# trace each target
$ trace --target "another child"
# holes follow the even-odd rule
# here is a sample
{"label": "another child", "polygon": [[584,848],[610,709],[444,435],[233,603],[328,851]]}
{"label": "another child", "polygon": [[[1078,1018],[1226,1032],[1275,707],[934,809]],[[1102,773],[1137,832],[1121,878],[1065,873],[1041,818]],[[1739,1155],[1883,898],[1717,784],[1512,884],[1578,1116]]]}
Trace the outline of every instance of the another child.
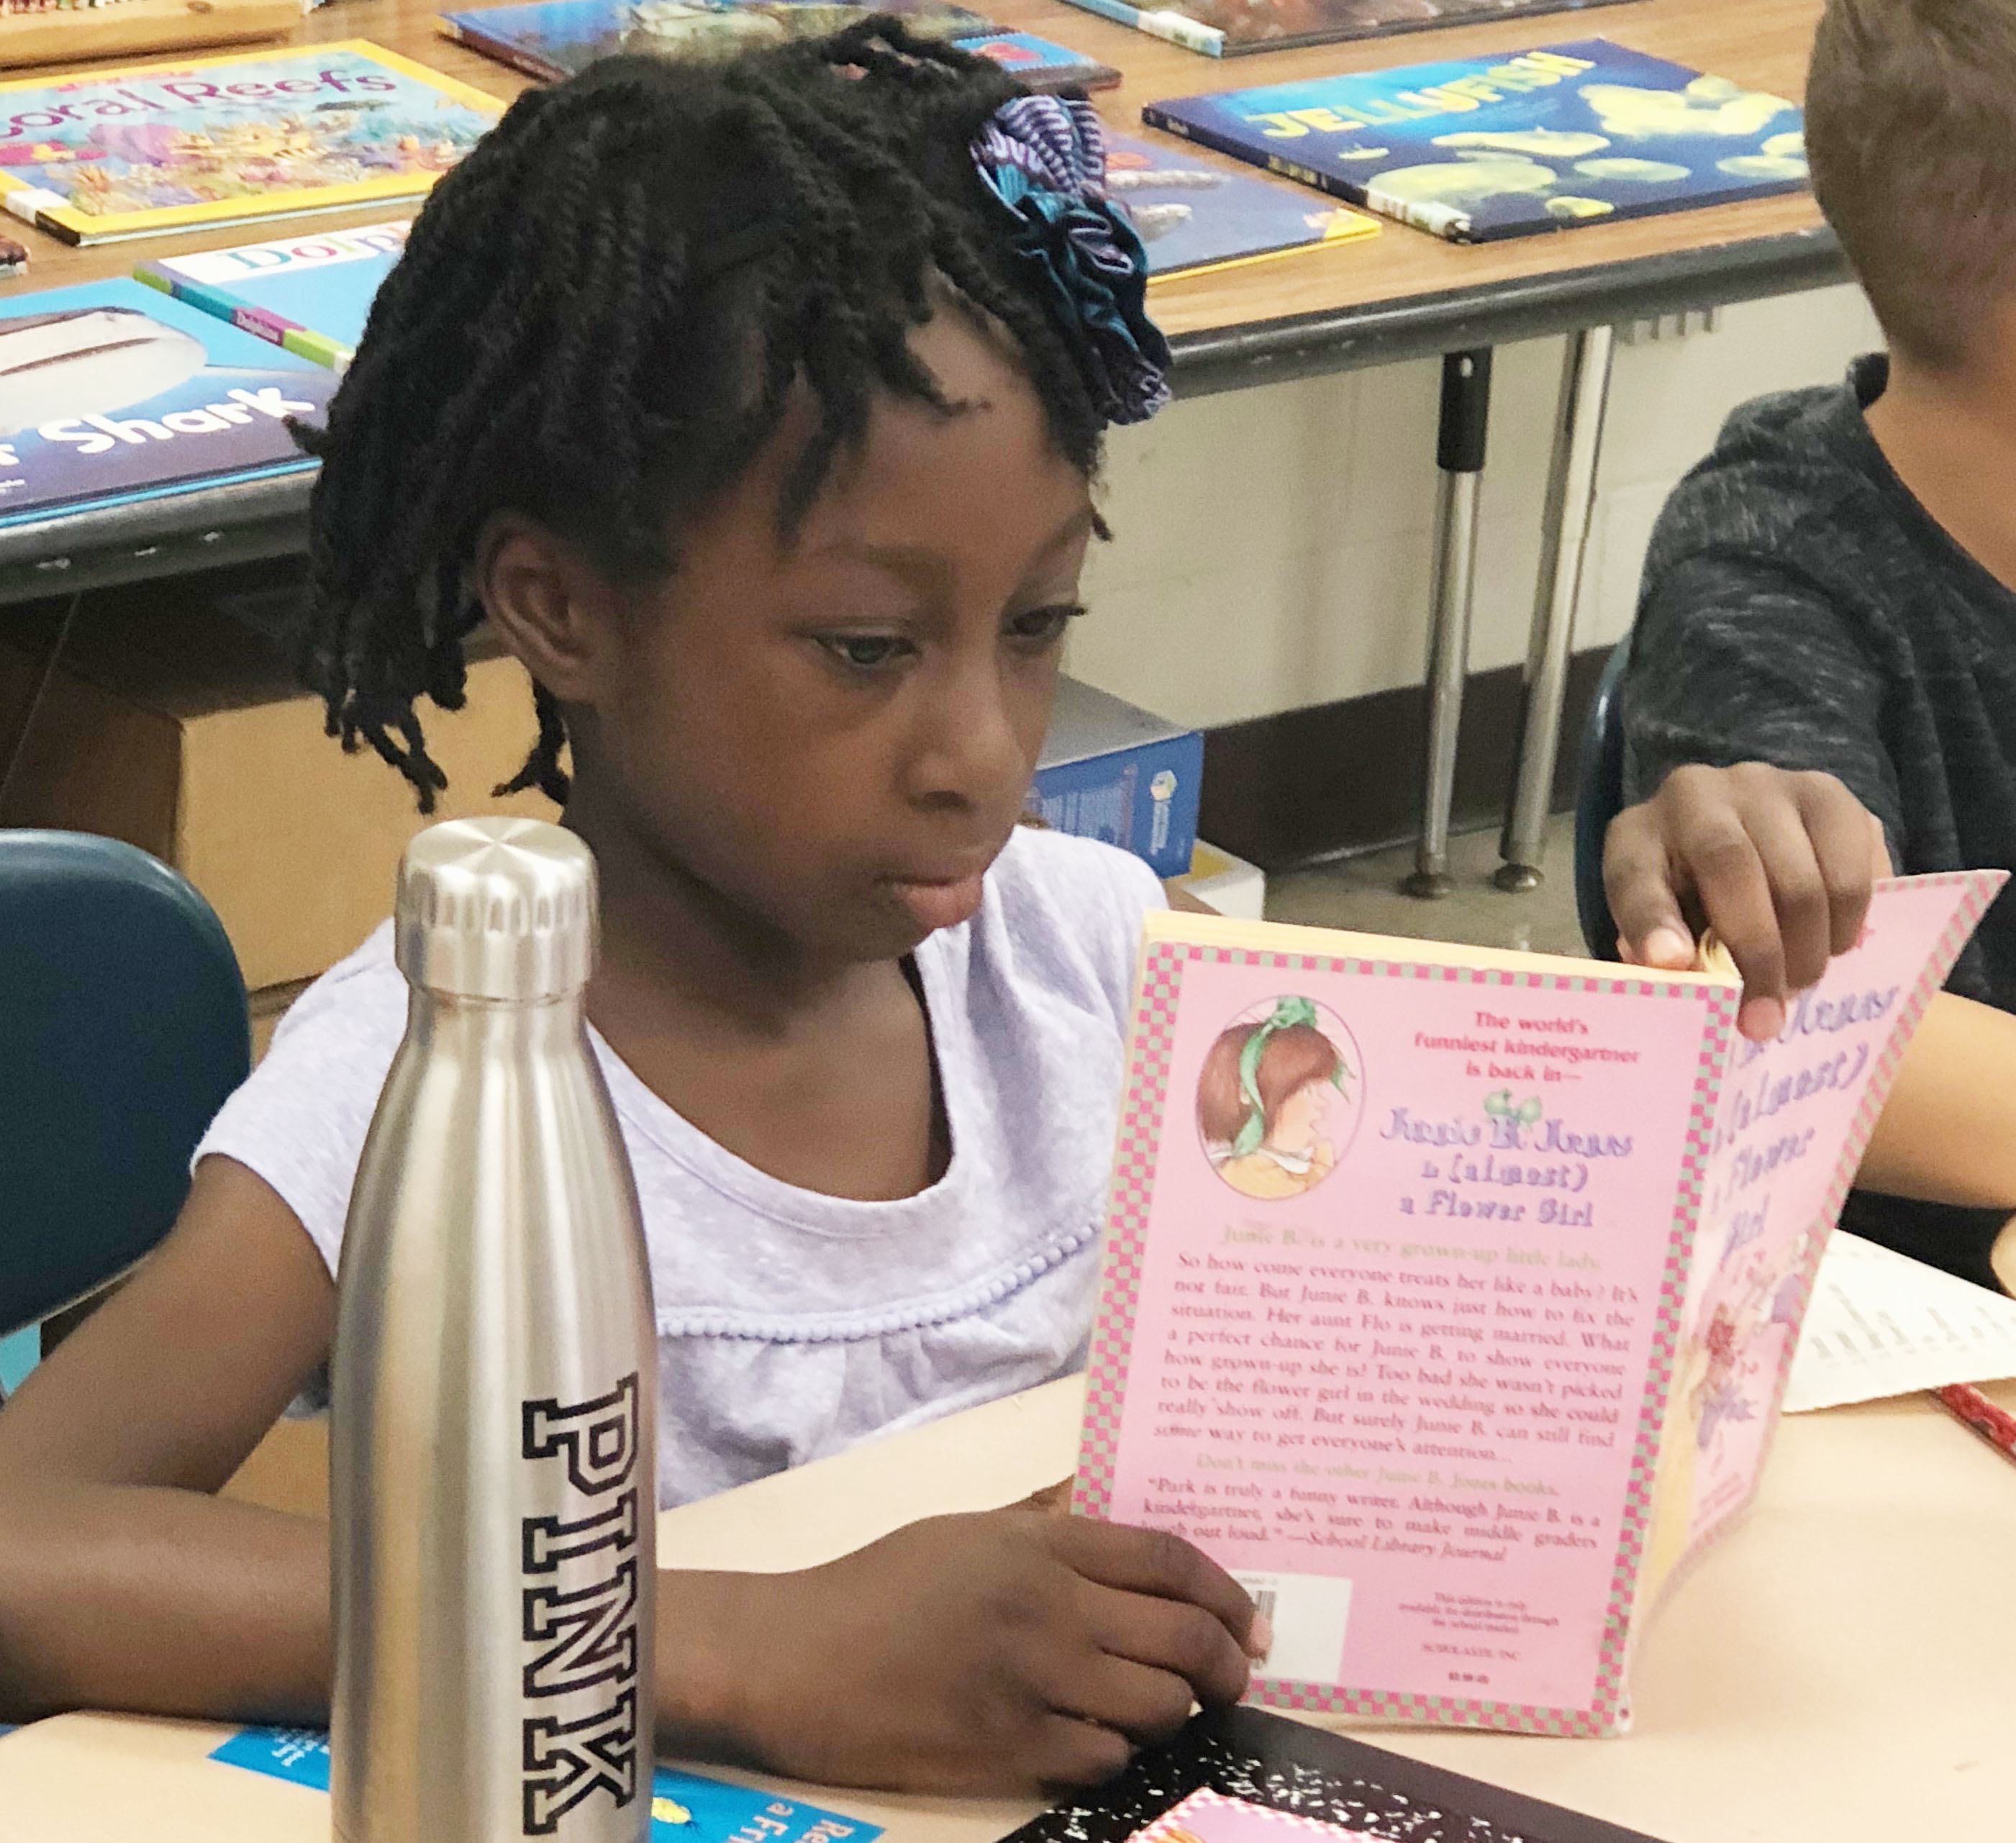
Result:
{"label": "another child", "polygon": [[[463,702],[465,636],[486,615],[536,684],[538,742],[517,783],[548,790],[600,862],[603,953],[587,1006],[643,1198],[661,1331],[659,1499],[671,1504],[1071,1371],[1083,1360],[1139,923],[1159,891],[1139,862],[1096,844],[1017,828],[1096,515],[1090,491],[1104,428],[1159,407],[1168,351],[1144,315],[1141,248],[1100,193],[1099,133],[1085,106],[1026,98],[990,63],[913,40],[890,20],[720,67],[617,58],[522,101],[433,196],[379,302],[318,449],[308,672],[346,745],[366,742],[429,799],[441,784],[416,706]],[[39,1370],[0,1418],[0,1719],[85,1704],[239,1718],[319,1719],[329,1690],[326,1531],[211,1496],[328,1357],[339,1247],[361,1145],[405,1014],[385,929],[300,999],[260,1068],[210,1129],[182,1220],[158,1254]],[[1236,1584],[1176,1539],[1022,1509],[922,1523],[831,1566],[793,1576],[682,1575],[659,1596],[661,1741],[819,1780],[941,1790],[1098,1780],[1204,1701],[1236,1699],[1268,1635]]]}
{"label": "another child", "polygon": [[[1685,858],[1701,873],[1678,879],[1697,920],[1712,920],[1764,987],[1805,984],[1852,936],[1872,868],[1913,873],[2016,864],[2016,0],[1831,0],[1816,41],[1805,111],[1815,189],[1882,322],[1889,352],[1858,360],[1842,386],[1768,396],[1734,412],[1712,455],[1675,490],[1649,552],[1623,704],[1631,796],[1647,803],[1621,820],[1608,856],[1626,942],[1648,938],[1647,862]],[[2016,901],[1994,906],[1925,1023],[1867,1161],[1847,1225],[1992,1285],[1989,1252],[2016,1200]],[[1865,810],[1880,821],[1885,851],[1873,854]]]}

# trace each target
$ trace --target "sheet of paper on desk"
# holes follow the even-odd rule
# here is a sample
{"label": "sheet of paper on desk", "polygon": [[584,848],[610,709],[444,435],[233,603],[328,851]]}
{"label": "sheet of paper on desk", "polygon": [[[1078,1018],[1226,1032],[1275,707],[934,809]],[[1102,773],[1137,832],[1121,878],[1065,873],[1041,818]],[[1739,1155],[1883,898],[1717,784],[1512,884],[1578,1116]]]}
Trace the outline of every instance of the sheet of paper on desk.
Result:
{"label": "sheet of paper on desk", "polygon": [[[804,1802],[661,1766],[653,1782],[653,1843],[873,1843],[881,1828]],[[321,1791],[329,1791],[330,1767],[327,1734],[322,1730],[247,1728],[212,1751],[211,1759]]]}
{"label": "sheet of paper on desk", "polygon": [[1845,1232],[1836,1231],[1822,1260],[1784,1402],[1786,1412],[1803,1412],[1973,1381],[2016,1377],[2016,1301]]}

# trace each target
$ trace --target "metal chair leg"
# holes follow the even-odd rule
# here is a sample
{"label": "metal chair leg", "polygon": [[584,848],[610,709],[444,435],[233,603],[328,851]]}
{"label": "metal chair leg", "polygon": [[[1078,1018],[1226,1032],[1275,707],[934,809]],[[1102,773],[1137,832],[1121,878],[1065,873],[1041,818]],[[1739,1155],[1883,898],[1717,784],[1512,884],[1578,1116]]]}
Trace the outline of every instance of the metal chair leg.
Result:
{"label": "metal chair leg", "polygon": [[1434,899],[1449,894],[1448,844],[1462,704],[1467,667],[1477,536],[1478,488],[1484,463],[1490,391],[1492,351],[1482,347],[1444,356],[1438,451],[1440,472],[1428,660],[1427,748],[1423,821],[1414,872],[1402,884],[1407,895]]}
{"label": "metal chair leg", "polygon": [[1528,890],[1541,883],[1544,833],[1550,809],[1575,619],[1592,516],[1613,347],[1613,329],[1604,326],[1571,335],[1565,360],[1543,528],[1543,542],[1517,745],[1517,771],[1500,847],[1503,862],[1494,880],[1505,891]]}

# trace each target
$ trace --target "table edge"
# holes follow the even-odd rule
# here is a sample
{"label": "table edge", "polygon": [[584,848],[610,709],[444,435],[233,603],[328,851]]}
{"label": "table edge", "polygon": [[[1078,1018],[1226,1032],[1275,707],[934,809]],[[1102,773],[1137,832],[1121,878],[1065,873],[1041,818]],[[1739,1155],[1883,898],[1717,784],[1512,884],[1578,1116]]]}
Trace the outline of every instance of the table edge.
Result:
{"label": "table edge", "polygon": [[[1192,398],[1267,383],[1286,381],[1822,287],[1850,279],[1838,238],[1823,225],[1799,231],[1193,333],[1172,338],[1175,394]],[[308,505],[316,473],[311,470],[42,519],[0,531],[0,605],[305,551]]]}

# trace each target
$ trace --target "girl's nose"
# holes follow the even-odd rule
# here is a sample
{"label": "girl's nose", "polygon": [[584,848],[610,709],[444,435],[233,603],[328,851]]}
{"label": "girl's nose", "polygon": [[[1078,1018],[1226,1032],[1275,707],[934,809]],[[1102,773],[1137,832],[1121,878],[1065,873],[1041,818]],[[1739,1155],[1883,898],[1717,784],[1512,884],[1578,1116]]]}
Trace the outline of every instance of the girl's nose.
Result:
{"label": "girl's nose", "polygon": [[1017,722],[1018,715],[997,659],[950,662],[923,715],[909,774],[910,797],[921,803],[979,806],[1021,797],[1030,769],[1030,756]]}

